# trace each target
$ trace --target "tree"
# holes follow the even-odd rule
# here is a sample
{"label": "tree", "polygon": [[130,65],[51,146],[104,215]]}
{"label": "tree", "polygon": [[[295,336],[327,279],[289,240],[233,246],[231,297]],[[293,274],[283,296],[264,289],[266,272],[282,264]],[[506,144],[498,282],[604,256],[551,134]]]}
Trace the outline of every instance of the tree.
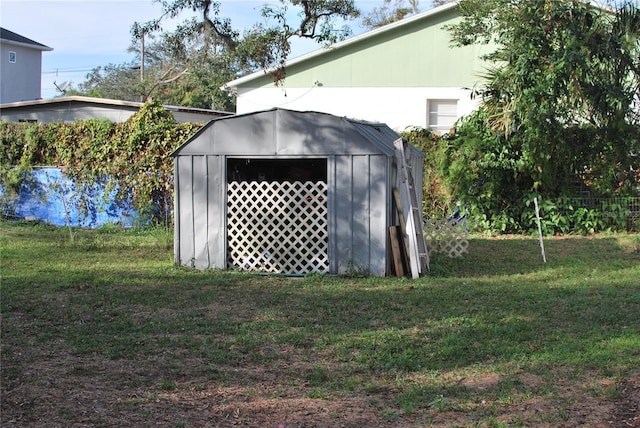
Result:
{"label": "tree", "polygon": [[419,6],[419,0],[384,0],[382,5],[373,8],[371,12],[363,17],[363,25],[368,28],[377,28],[403,19],[408,15],[417,13],[420,11]]}
{"label": "tree", "polygon": [[478,93],[487,112],[486,125],[509,140],[519,141],[516,149],[531,177],[531,189],[556,195],[568,190],[568,183],[578,178],[599,194],[620,194],[637,192],[640,172],[636,154],[640,150],[638,104],[640,93],[640,11],[629,2],[616,9],[598,8],[584,1],[519,0],[462,0],[460,6],[463,22],[450,28],[456,45],[493,42],[498,48],[487,58],[495,64],[486,74],[486,87]]}
{"label": "tree", "polygon": [[90,96],[100,98],[107,98],[131,101],[139,101],[144,93],[144,88],[140,80],[138,68],[134,62],[119,64],[109,64],[105,66],[97,67],[87,74],[84,81],[78,85],[77,93],[81,95]]}
{"label": "tree", "polygon": [[202,42],[198,53],[207,57],[211,52],[216,53],[219,48],[226,49],[232,49],[237,41],[238,33],[231,28],[230,20],[219,16],[220,8],[220,2],[209,0],[174,0],[170,1],[158,0],[152,0],[153,3],[161,3],[163,7],[161,16],[145,23],[134,23],[131,29],[131,33],[134,41],[143,40],[147,35],[157,33],[161,28],[162,21],[168,18],[177,18],[184,10],[190,10],[199,14],[199,19],[194,17],[183,21],[173,33],[174,41],[185,39],[193,40],[199,38]]}
{"label": "tree", "polygon": [[[359,16],[353,0],[281,0],[278,5],[269,4],[263,7],[261,15],[265,22],[254,26],[242,34],[233,28],[229,20],[220,16],[220,2],[208,0],[152,0],[163,4],[160,17],[144,23],[134,23],[131,28],[132,44],[129,50],[138,56],[132,63],[95,68],[79,87],[79,92],[86,95],[115,98],[134,101],[143,101],[150,98],[161,103],[221,110],[234,110],[234,101],[229,94],[219,89],[226,82],[242,74],[263,69],[270,73],[277,84],[285,77],[284,64],[291,51],[291,42],[295,37],[312,39],[320,43],[331,43],[349,35],[347,26],[339,27],[336,22]],[[197,14],[180,23],[172,32],[162,31],[163,20],[178,17],[188,10]]]}
{"label": "tree", "polygon": [[231,94],[220,89],[225,83],[235,78],[233,71],[224,58],[209,58],[197,64],[189,63],[188,72],[177,81],[159,85],[153,95],[154,99],[164,104],[195,107],[225,111],[235,111],[235,101]]}
{"label": "tree", "polygon": [[[347,27],[336,28],[335,19],[347,20],[358,16],[359,12],[354,4],[354,0],[281,0],[279,5],[266,4],[263,8],[261,14],[269,23],[257,24],[241,36],[239,32],[233,29],[230,20],[220,17],[220,2],[209,0],[174,0],[170,1],[152,0],[163,4],[163,9],[160,17],[143,24],[136,23],[132,28],[133,40],[143,40],[146,35],[160,31],[162,21],[166,18],[177,18],[185,9],[198,13],[198,17],[184,21],[173,34],[164,34],[165,41],[174,43],[177,51],[184,50],[183,40],[192,41],[192,47],[189,51],[189,59],[202,61],[213,56],[228,56],[234,59],[239,70],[254,71],[259,68],[269,71],[278,83],[284,76],[284,64],[291,51],[291,40],[295,37],[312,39],[320,43],[332,43],[350,34]],[[296,12],[293,23],[290,17]]]}
{"label": "tree", "polygon": [[201,52],[202,42],[197,36],[193,38],[183,37],[178,29],[178,33],[163,33],[155,37],[148,37],[151,41],[146,48],[145,59],[146,66],[144,76],[144,100],[150,97],[164,104],[168,104],[230,111],[234,110],[234,101],[229,94],[219,89],[224,83],[236,77],[238,71],[234,59],[229,55],[205,55]]}
{"label": "tree", "polygon": [[153,37],[147,36],[145,49],[144,72],[141,71],[141,53],[135,45],[129,49],[138,56],[132,61],[118,65],[112,64],[92,70],[73,93],[83,95],[132,101],[143,101],[151,97],[160,104],[165,104],[230,111],[234,110],[234,101],[228,93],[219,89],[223,84],[236,76],[236,67],[227,55],[201,57],[194,51],[199,48],[199,44],[174,34],[164,33]]}

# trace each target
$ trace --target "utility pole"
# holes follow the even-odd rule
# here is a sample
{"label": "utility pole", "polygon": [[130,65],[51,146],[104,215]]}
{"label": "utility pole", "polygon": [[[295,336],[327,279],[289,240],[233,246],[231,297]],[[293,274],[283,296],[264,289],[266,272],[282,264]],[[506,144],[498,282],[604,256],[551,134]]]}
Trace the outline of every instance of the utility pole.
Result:
{"label": "utility pole", "polygon": [[141,57],[140,70],[140,78],[141,82],[144,81],[144,73],[145,53],[145,34],[146,33],[142,32],[141,37],[141,52],[140,59]]}
{"label": "utility pole", "polygon": [[[140,68],[140,77],[141,85],[144,81],[144,74],[145,52],[145,32],[143,31],[141,35],[141,39]],[[144,102],[145,101],[144,97],[141,93],[140,98],[140,102]]]}

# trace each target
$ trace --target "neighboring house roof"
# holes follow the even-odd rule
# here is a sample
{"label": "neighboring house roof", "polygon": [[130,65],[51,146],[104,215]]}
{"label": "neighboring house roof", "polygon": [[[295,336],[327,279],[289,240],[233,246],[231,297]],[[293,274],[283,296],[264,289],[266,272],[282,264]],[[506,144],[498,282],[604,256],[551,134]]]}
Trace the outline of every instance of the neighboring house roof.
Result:
{"label": "neighboring house roof", "polygon": [[0,108],[5,108],[29,106],[54,104],[58,104],[72,101],[103,104],[107,105],[122,106],[140,107],[143,103],[109,99],[79,96],[69,96],[67,97],[59,97],[48,99],[32,100],[8,103],[0,105]]}
{"label": "neighboring house roof", "polygon": [[[24,111],[31,108],[35,109],[58,108],[62,107],[66,110],[73,109],[74,107],[93,106],[105,108],[110,108],[126,110],[138,110],[145,103],[120,100],[78,96],[68,96],[55,98],[16,102],[0,104],[0,119],[12,116],[12,112]],[[173,113],[178,121],[178,115],[189,115],[195,117],[212,119],[211,118],[233,115],[235,113],[231,112],[197,108],[167,105],[162,105],[165,109]]]}
{"label": "neighboring house roof", "polygon": [[[145,103],[122,100],[118,100],[103,98],[80,96],[67,96],[48,99],[25,101],[10,103],[1,105],[2,108],[23,106],[30,105],[36,105],[53,104],[73,101],[108,105],[121,106],[141,107]],[[176,111],[192,111],[214,113],[230,113],[228,112],[199,108],[174,106],[170,105],[165,105],[163,106],[169,110]]]}
{"label": "neighboring house roof", "polygon": [[51,51],[54,49],[43,44],[37,42],[6,29],[0,27],[0,40],[2,43],[18,45],[40,50],[43,51]]}
{"label": "neighboring house roof", "polygon": [[[458,6],[457,1],[439,6],[418,14],[366,32],[327,47],[321,48],[288,61],[284,63],[285,68],[295,65],[326,54],[329,52],[346,48],[354,44],[376,37],[380,35],[412,24],[417,21],[433,17],[446,11],[448,11]],[[260,78],[265,77],[265,72],[261,70],[228,82],[221,89],[235,89],[239,86]]]}

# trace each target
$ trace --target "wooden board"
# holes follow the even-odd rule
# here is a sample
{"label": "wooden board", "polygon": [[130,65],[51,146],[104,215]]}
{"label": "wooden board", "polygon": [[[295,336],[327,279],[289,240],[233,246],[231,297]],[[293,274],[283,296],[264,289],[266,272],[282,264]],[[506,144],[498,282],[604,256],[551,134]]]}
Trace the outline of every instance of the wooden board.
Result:
{"label": "wooden board", "polygon": [[395,273],[397,277],[401,277],[405,276],[406,269],[405,262],[405,257],[403,257],[403,243],[401,227],[396,225],[389,227],[389,231],[394,267]]}
{"label": "wooden board", "polygon": [[410,269],[409,260],[410,251],[406,233],[407,233],[405,220],[404,213],[402,208],[402,204],[400,192],[397,188],[393,188],[394,205],[395,205],[399,220],[400,226],[399,224],[400,229],[399,233],[403,258],[407,271],[411,270]]}

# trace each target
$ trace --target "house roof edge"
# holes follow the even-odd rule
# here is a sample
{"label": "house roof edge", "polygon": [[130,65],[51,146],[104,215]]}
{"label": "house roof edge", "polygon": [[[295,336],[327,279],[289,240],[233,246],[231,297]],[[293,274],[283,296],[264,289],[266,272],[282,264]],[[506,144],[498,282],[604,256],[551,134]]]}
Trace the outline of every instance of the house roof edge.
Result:
{"label": "house roof edge", "polygon": [[19,34],[2,27],[0,27],[0,41],[4,44],[10,45],[21,46],[39,50],[44,51],[52,51],[52,48],[41,43],[35,41]]}

